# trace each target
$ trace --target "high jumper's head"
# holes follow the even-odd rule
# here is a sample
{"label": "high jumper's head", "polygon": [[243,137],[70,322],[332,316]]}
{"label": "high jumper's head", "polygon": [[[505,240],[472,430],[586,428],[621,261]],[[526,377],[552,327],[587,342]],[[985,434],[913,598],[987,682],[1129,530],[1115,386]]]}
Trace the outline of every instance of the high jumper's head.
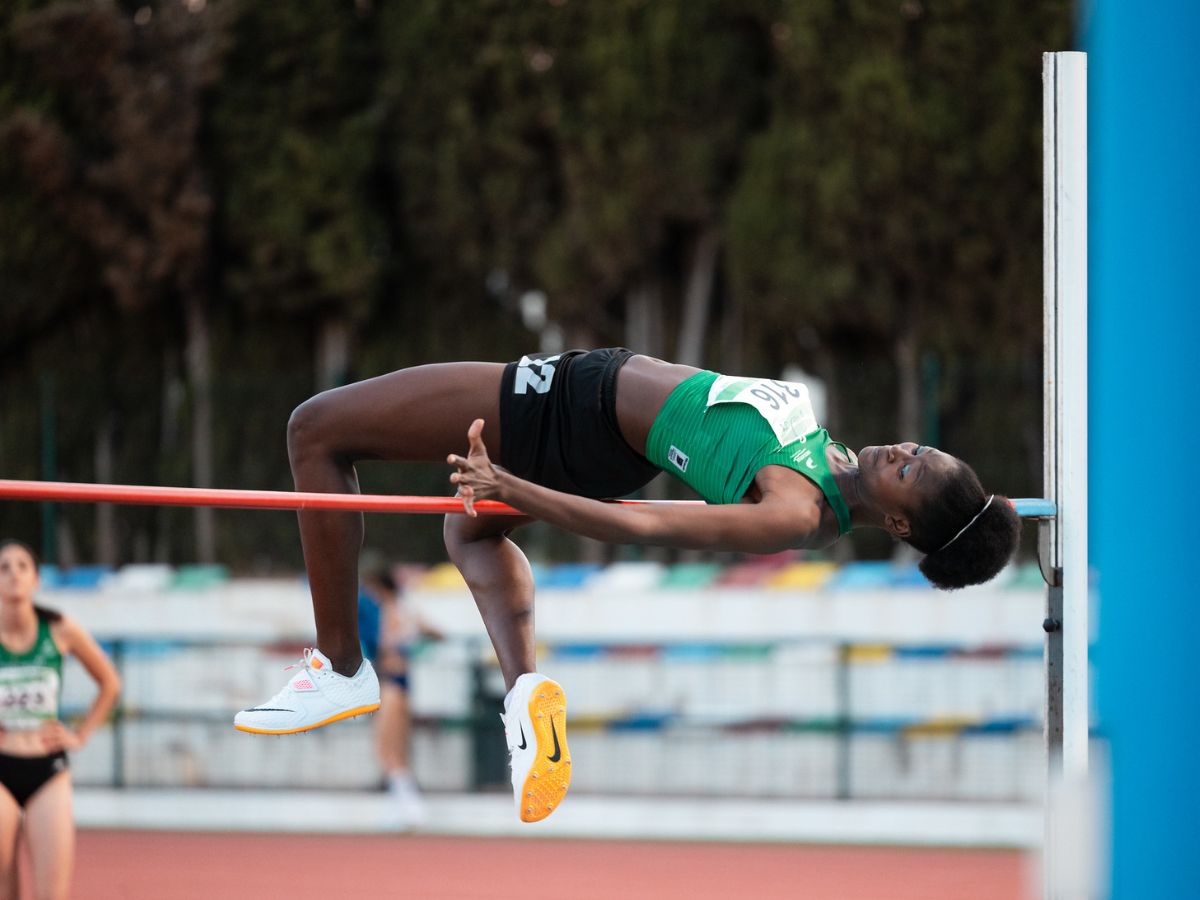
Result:
{"label": "high jumper's head", "polygon": [[948,590],[989,581],[1005,566],[1016,550],[1020,532],[1020,518],[1007,498],[985,492],[975,472],[965,462],[940,450],[911,443],[866,447],[858,455],[860,500],[876,514],[888,531],[926,555],[919,568],[936,587]]}

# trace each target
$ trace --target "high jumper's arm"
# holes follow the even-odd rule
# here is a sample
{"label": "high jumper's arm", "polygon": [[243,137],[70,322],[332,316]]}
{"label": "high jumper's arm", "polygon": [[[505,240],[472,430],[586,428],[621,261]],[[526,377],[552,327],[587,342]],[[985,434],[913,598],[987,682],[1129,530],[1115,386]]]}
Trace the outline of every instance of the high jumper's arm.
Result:
{"label": "high jumper's arm", "polygon": [[495,498],[519,508],[525,514],[577,534],[610,543],[648,544],[686,549],[727,550],[755,553],[768,553],[803,545],[819,531],[820,511],[814,503],[809,511],[765,496],[760,503],[719,505],[697,504],[614,504],[564,493],[526,481],[492,464],[482,440],[483,420],[475,420],[468,431],[469,452],[467,458],[452,453],[446,461],[457,468],[449,479],[457,486],[468,515],[476,515],[475,502]]}

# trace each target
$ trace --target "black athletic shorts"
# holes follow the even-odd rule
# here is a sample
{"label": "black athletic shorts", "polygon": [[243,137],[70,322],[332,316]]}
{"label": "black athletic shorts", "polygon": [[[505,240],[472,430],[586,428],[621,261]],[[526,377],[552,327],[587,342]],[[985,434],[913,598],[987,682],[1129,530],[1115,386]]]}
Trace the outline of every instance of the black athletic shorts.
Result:
{"label": "black athletic shorts", "polygon": [[612,348],[591,351],[573,350],[551,356],[527,356],[506,366],[502,379],[500,401],[501,465],[517,476],[543,486],[575,495],[599,499],[621,497],[643,487],[660,470],[627,444],[618,427],[615,407],[617,371],[634,353],[624,348]]}
{"label": "black athletic shorts", "polygon": [[7,789],[21,807],[25,806],[28,801],[50,778],[67,769],[68,765],[65,752],[60,751],[49,755],[33,757],[23,757],[0,753],[0,785]]}

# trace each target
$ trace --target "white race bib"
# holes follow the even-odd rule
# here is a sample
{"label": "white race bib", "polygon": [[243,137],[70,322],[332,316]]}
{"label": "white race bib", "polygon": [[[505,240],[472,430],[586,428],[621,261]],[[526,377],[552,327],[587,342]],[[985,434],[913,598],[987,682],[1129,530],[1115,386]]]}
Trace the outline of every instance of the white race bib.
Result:
{"label": "white race bib", "polygon": [[35,728],[45,721],[57,718],[58,709],[59,679],[58,673],[52,669],[39,666],[0,666],[0,723],[4,728],[17,730]]}
{"label": "white race bib", "polygon": [[798,441],[819,428],[812,407],[807,387],[803,384],[765,379],[757,379],[723,375],[717,377],[710,388],[707,403],[709,407],[719,403],[744,403],[755,407],[768,423],[782,446]]}

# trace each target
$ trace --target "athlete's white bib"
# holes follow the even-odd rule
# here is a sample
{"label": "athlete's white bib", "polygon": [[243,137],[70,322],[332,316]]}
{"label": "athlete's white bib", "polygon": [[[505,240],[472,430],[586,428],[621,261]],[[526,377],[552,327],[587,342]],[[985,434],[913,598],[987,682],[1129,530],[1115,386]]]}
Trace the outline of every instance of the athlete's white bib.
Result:
{"label": "athlete's white bib", "polygon": [[744,403],[753,406],[769,424],[782,447],[798,441],[819,428],[812,406],[807,387],[802,383],[719,375],[710,387],[707,403],[709,407],[719,403]]}
{"label": "athlete's white bib", "polygon": [[17,665],[0,667],[0,727],[11,730],[25,730],[38,728],[43,722],[57,718],[60,682],[58,673],[53,669],[43,666],[28,666]]}

